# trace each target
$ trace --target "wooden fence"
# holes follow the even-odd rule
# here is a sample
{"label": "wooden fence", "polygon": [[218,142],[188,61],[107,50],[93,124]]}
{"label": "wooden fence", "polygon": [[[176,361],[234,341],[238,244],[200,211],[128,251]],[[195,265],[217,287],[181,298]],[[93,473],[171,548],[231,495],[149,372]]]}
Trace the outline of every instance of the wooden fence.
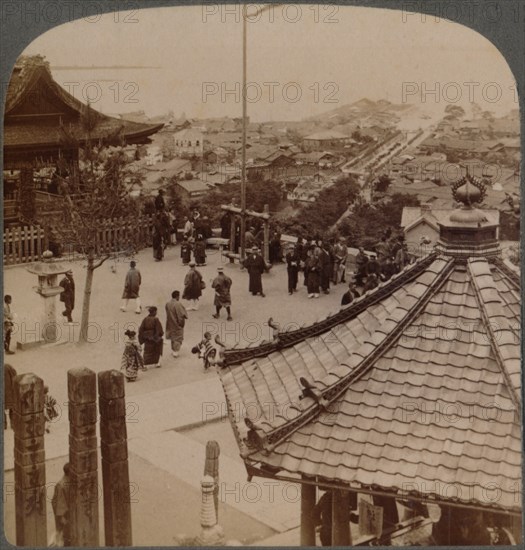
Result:
{"label": "wooden fence", "polygon": [[[121,252],[125,253],[135,251],[139,248],[151,245],[151,238],[153,223],[153,216],[143,216],[133,219],[117,218],[101,222],[95,245],[97,254],[103,254]],[[3,253],[4,265],[28,263],[40,260],[42,252],[49,248],[49,240],[43,227],[37,226],[17,226],[4,229]],[[63,259],[73,259],[76,254],[82,253],[81,245],[72,238],[67,241],[60,243],[61,252]]]}
{"label": "wooden fence", "polygon": [[31,262],[39,260],[42,253],[46,248],[44,245],[45,237],[45,233],[43,228],[39,226],[19,226],[4,229],[3,252],[4,264],[14,264]]}

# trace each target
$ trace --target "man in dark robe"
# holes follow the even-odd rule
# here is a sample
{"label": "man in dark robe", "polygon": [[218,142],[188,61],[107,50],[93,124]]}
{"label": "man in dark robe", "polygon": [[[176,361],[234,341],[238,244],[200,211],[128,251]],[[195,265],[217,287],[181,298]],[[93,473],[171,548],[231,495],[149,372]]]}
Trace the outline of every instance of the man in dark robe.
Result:
{"label": "man in dark robe", "polygon": [[375,289],[378,285],[379,284],[379,280],[376,274],[372,272],[367,278],[367,280],[363,288],[363,293],[367,292],[367,291]]}
{"label": "man in dark robe", "polygon": [[136,308],[135,313],[140,314],[142,310],[139,294],[141,282],[141,273],[136,267],[136,261],[130,261],[130,268],[126,276],[124,289],[122,298],[123,302],[121,307],[121,311],[125,312],[130,299],[135,299],[136,303]]}
{"label": "man in dark robe", "polygon": [[364,247],[359,247],[359,251],[355,258],[356,268],[355,280],[357,285],[363,285],[363,279],[367,274],[366,266],[368,262],[368,258],[364,251]]}
{"label": "man in dark robe", "polygon": [[379,263],[375,255],[372,255],[368,262],[366,267],[367,277],[373,274],[377,277],[379,277],[381,270],[380,264]]}
{"label": "man in dark robe", "polygon": [[246,249],[250,249],[256,245],[255,236],[255,229],[254,227],[250,227],[245,233],[245,243]]}
{"label": "man in dark robe", "polygon": [[349,287],[347,291],[343,294],[341,302],[341,305],[344,306],[351,304],[354,300],[360,296],[359,292],[357,290],[352,280],[349,284]]}
{"label": "man in dark robe", "polygon": [[64,289],[60,295],[60,299],[64,304],[65,309],[61,314],[66,317],[69,324],[73,322],[72,316],[72,312],[74,308],[75,302],[75,283],[73,277],[73,272],[70,270],[66,272],[66,273],[64,278],[60,281],[59,285]]}
{"label": "man in dark robe", "polygon": [[165,210],[166,205],[165,203],[164,194],[164,190],[162,189],[158,189],[158,194],[155,198],[155,208],[157,211],[161,211]]}
{"label": "man in dark robe", "polygon": [[320,272],[321,284],[321,288],[325,294],[329,294],[330,281],[333,269],[332,257],[331,250],[327,242],[319,241],[320,251],[319,257],[321,270]]}
{"label": "man in dark robe", "polygon": [[259,294],[263,297],[265,297],[262,286],[262,274],[266,268],[264,260],[258,251],[257,247],[253,247],[251,252],[245,260],[244,265],[249,274],[249,290],[254,296]]}
{"label": "man in dark robe", "polygon": [[297,290],[298,274],[299,267],[300,261],[300,255],[298,251],[297,246],[292,245],[288,246],[288,251],[285,257],[287,265],[288,283],[288,291],[291,296]]}
{"label": "man in dark robe", "polygon": [[221,234],[221,238],[226,239],[230,239],[231,227],[230,213],[226,212],[225,212],[221,218],[220,220]]}
{"label": "man in dark robe", "polygon": [[206,244],[202,235],[203,234],[199,234],[194,245],[194,254],[195,262],[197,266],[206,266]]}
{"label": "man in dark robe", "polygon": [[144,365],[145,367],[149,366],[160,367],[160,360],[163,350],[163,338],[164,332],[161,323],[157,316],[157,308],[153,306],[148,308],[149,314],[148,316],[144,318],[139,328],[138,338],[141,345],[144,345]]}
{"label": "man in dark robe", "polygon": [[164,251],[163,240],[160,228],[154,225],[152,240],[153,251],[154,261],[161,261],[164,256]]}
{"label": "man in dark robe", "polygon": [[216,309],[216,313],[212,315],[215,320],[219,318],[222,307],[225,307],[228,315],[227,320],[232,321],[231,310],[231,296],[230,291],[232,284],[232,280],[224,274],[224,268],[218,267],[217,269],[218,273],[217,277],[213,280],[212,287],[215,291],[214,304]]}
{"label": "man in dark robe", "polygon": [[381,272],[380,276],[382,280],[387,281],[396,273],[396,267],[392,260],[393,259],[388,256],[387,255],[381,265]]}

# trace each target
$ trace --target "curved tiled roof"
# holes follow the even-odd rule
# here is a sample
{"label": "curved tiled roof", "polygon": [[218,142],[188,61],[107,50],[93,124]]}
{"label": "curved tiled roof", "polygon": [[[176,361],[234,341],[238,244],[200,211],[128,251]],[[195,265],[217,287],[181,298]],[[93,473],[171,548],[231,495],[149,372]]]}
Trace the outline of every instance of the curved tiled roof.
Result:
{"label": "curved tiled roof", "polygon": [[[22,56],[15,67],[8,87],[4,115],[4,147],[8,149],[54,147],[61,144],[65,145],[69,136],[81,141],[85,140],[86,131],[83,127],[82,118],[88,111],[88,107],[65,90],[53,80],[48,63],[40,56],[26,57]],[[160,130],[164,124],[146,124],[131,122],[107,116],[92,109],[92,115],[96,117],[97,122],[90,136],[92,140],[106,139],[121,136],[129,143],[144,139]],[[64,110],[64,126],[52,121],[40,120],[39,113],[34,113],[32,117],[25,115],[23,120],[19,120],[17,109],[26,103],[37,103],[42,99],[56,103]]]}
{"label": "curved tiled roof", "polygon": [[[516,511],[520,508],[521,451],[520,402],[521,381],[520,358],[520,299],[519,282],[498,259],[464,258],[433,254],[429,259],[409,267],[405,273],[361,298],[339,314],[337,323],[281,349],[259,354],[257,349],[251,350],[252,356],[223,370],[220,374],[229,407],[230,418],[242,455],[248,465],[264,466],[296,475],[315,476],[320,480],[345,484],[354,488],[376,486],[386,490],[412,490],[441,501],[454,500]],[[445,489],[453,484],[457,491]],[[360,310],[359,303],[369,304]]]}

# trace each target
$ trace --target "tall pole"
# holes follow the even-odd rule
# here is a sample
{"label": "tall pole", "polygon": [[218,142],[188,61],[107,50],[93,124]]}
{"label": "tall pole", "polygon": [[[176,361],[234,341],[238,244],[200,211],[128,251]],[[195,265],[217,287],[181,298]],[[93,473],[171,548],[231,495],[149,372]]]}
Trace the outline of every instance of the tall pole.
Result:
{"label": "tall pole", "polygon": [[245,258],[245,247],[246,219],[245,215],[246,207],[246,132],[247,103],[246,98],[247,68],[247,7],[244,3],[242,12],[243,18],[242,24],[243,26],[243,69],[242,104],[242,156],[241,179],[241,211],[240,244],[240,257],[241,263]]}

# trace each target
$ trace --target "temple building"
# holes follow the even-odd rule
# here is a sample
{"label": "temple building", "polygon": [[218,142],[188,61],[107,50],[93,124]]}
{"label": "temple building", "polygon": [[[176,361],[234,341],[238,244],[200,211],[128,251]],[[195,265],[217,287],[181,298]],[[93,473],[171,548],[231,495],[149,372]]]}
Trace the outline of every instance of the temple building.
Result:
{"label": "temple building", "polygon": [[6,221],[17,218],[20,195],[29,192],[57,194],[56,182],[45,171],[53,171],[60,158],[73,170],[79,159],[79,149],[90,143],[94,145],[99,143],[125,145],[147,143],[151,135],[159,131],[164,126],[125,121],[102,114],[82,103],[53,80],[49,65],[42,56],[21,56],[14,67],[7,91],[4,118],[4,212]]}
{"label": "temple building", "polygon": [[[518,272],[501,258],[496,221],[475,206],[482,203],[486,189],[469,173],[451,187],[459,207],[438,221],[439,239],[433,251],[338,312],[310,326],[286,332],[275,331],[274,340],[255,347],[226,350],[220,375],[229,411],[229,417],[249,478],[260,477],[301,484],[301,546],[316,545],[316,517],[321,495],[327,495],[324,517],[330,521],[323,544],[333,546],[394,544],[398,535],[428,526],[434,545],[521,543],[521,427],[520,278]],[[441,512],[433,518],[428,509]]]}

